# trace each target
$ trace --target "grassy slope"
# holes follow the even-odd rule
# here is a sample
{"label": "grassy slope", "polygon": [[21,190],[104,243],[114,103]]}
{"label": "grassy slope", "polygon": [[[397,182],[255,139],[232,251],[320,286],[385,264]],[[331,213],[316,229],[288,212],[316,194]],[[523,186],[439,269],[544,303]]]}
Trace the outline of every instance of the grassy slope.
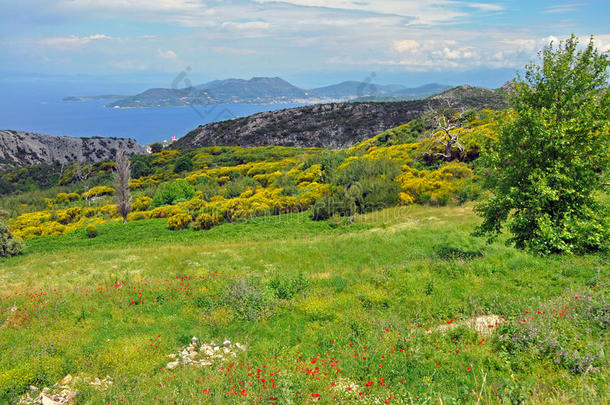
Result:
{"label": "grassy slope", "polygon": [[[91,403],[149,403],[236,402],[253,402],[277,397],[280,403],[305,402],[296,392],[312,400],[320,393],[320,402],[385,402],[416,402],[445,400],[502,402],[529,396],[535,401],[600,402],[608,388],[606,368],[576,373],[556,362],[541,338],[512,349],[493,336],[483,340],[464,327],[450,333],[424,333],[451,318],[467,318],[482,314],[500,314],[509,320],[500,330],[505,335],[518,331],[517,321],[527,316],[547,329],[544,334],[558,333],[565,350],[596,353],[604,364],[608,359],[598,352],[608,349],[607,321],[598,321],[593,310],[578,306],[587,296],[597,303],[606,292],[603,282],[609,278],[607,259],[599,256],[538,258],[497,243],[490,245],[469,236],[475,219],[469,207],[402,207],[358,217],[356,224],[334,228],[325,222],[311,223],[305,214],[255,219],[243,224],[226,224],[204,232],[166,230],[164,220],[102,225],[98,239],[87,239],[81,230],[67,236],[32,239],[24,256],[0,261],[0,322],[8,320],[0,329],[0,392],[6,399],[31,383],[50,385],[66,374],[115,377],[115,386],[102,393],[83,386],[80,401]],[[229,339],[249,346],[230,369],[220,364],[202,369],[182,366],[172,371],[166,370],[167,356],[185,345],[191,335],[205,342]],[[308,281],[306,287],[288,299],[273,298],[269,282],[296,280],[301,272]],[[254,287],[249,304],[229,298],[219,305],[217,301],[241,280]],[[450,260],[439,257],[441,245],[482,252],[482,257],[464,260]],[[261,301],[272,305],[258,321],[242,320],[239,314],[252,312]],[[259,368],[266,383],[247,374]],[[227,392],[235,383],[239,397]],[[557,317],[556,308],[572,316]],[[320,366],[319,375],[306,372]]]}

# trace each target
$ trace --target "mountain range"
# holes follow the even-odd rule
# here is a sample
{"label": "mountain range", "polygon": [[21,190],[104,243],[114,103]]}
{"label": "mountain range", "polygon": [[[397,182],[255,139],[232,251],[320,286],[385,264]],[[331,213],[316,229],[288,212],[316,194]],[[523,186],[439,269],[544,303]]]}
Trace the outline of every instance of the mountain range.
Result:
{"label": "mountain range", "polygon": [[508,83],[497,89],[486,89],[469,86],[458,86],[440,94],[423,99],[393,102],[352,102],[320,104],[259,113],[246,117],[212,123],[200,126],[171,144],[170,148],[187,149],[208,146],[222,146],[233,145],[247,147],[272,145],[335,148],[345,148],[390,129],[422,116],[427,111],[447,106],[454,110],[483,109],[481,108],[501,109],[509,107],[508,94],[513,87]]}
{"label": "mountain range", "polygon": [[[452,86],[437,84],[428,84],[415,88],[410,88],[400,85],[379,85],[366,82],[348,81],[328,86],[311,89],[302,89],[278,77],[271,78],[265,77],[255,77],[248,80],[239,79],[216,80],[204,84],[185,88],[152,88],[136,95],[125,97],[119,97],[105,106],[112,108],[130,108],[173,107],[194,105],[227,104],[239,103],[246,104],[311,104],[331,102],[356,101],[362,100],[373,101],[390,101],[419,99],[443,92]],[[89,99],[100,98],[102,96],[76,97],[65,97],[63,101],[85,101]]]}

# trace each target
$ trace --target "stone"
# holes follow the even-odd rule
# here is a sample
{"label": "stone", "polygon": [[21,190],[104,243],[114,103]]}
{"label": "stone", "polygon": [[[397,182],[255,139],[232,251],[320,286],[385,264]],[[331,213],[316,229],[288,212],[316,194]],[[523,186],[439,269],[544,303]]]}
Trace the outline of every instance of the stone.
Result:
{"label": "stone", "polygon": [[228,340],[226,340],[223,342],[223,346],[226,348],[230,348],[231,346],[231,342]]}
{"label": "stone", "polygon": [[42,395],[41,402],[42,405],[55,405],[59,404],[59,403],[50,398],[45,395]]}
{"label": "stone", "polygon": [[173,361],[175,362],[169,362],[166,367],[167,369],[172,370],[178,367],[179,363],[178,361]]}
{"label": "stone", "polygon": [[67,385],[71,383],[73,379],[73,377],[69,374],[68,373],[61,381],[61,385]]}
{"label": "stone", "polygon": [[248,348],[247,347],[246,345],[241,345],[240,343],[236,343],[237,348],[243,351],[244,351]]}
{"label": "stone", "polygon": [[29,390],[33,393],[37,392],[39,390],[38,387],[31,385],[30,384]]}

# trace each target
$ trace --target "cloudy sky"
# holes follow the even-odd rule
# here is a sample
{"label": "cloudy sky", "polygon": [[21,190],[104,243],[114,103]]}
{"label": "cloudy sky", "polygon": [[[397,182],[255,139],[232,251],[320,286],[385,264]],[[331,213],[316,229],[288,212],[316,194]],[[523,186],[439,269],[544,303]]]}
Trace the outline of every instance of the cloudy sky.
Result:
{"label": "cloudy sky", "polygon": [[536,0],[474,1],[444,0],[46,0],[0,0],[0,73],[5,76],[28,74],[99,77],[173,77],[190,65],[193,81],[232,77],[279,76],[291,79],[301,85],[325,84],[342,79],[364,79],[374,71],[378,81],[414,84],[418,81],[465,81],[486,78],[500,82],[533,57],[538,49],[552,39],[564,38],[572,33],[584,37],[594,34],[599,48],[610,51],[610,0],[559,1]]}

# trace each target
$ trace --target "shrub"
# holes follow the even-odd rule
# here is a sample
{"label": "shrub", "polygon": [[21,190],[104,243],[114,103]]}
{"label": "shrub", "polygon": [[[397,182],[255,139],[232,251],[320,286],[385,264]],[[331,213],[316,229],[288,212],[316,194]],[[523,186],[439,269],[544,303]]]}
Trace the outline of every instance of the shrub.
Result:
{"label": "shrub", "polygon": [[86,228],[86,233],[87,237],[92,238],[94,238],[98,236],[98,230],[96,225],[94,224],[88,224]]}
{"label": "shrub", "polygon": [[81,198],[79,194],[75,193],[58,193],[56,197],[56,202],[61,203],[75,201],[79,200]]}
{"label": "shrub", "polygon": [[132,205],[132,210],[135,211],[146,211],[149,207],[151,204],[153,200],[151,197],[146,196],[142,196],[137,198],[136,199]]}
{"label": "shrub", "polygon": [[87,199],[94,197],[106,195],[114,195],[116,191],[114,188],[106,186],[98,186],[92,188],[86,192],[82,193],[82,198]]}
{"label": "shrub", "polygon": [[196,217],[194,228],[196,230],[207,230],[217,225],[222,224],[223,220],[222,215],[214,214],[203,213]]}
{"label": "shrub", "polygon": [[157,192],[156,192],[152,202],[152,207],[158,207],[164,205],[171,205],[181,201],[186,201],[191,199],[195,194],[195,189],[190,183],[184,180],[179,180],[164,184]]}
{"label": "shrub", "polygon": [[180,173],[186,171],[190,171],[192,170],[194,165],[192,159],[187,156],[183,156],[176,159],[174,167],[174,172],[176,173]]}
{"label": "shrub", "polygon": [[10,230],[7,225],[0,221],[0,257],[4,257],[13,256],[18,254],[22,252],[23,247],[22,243],[13,236]]}
{"label": "shrub", "polygon": [[146,211],[135,211],[128,214],[127,219],[128,222],[142,220],[150,219],[151,215],[151,213]]}
{"label": "shrub", "polygon": [[192,220],[191,214],[180,213],[170,216],[168,220],[168,228],[171,230],[177,230],[186,229],[189,225]]}

